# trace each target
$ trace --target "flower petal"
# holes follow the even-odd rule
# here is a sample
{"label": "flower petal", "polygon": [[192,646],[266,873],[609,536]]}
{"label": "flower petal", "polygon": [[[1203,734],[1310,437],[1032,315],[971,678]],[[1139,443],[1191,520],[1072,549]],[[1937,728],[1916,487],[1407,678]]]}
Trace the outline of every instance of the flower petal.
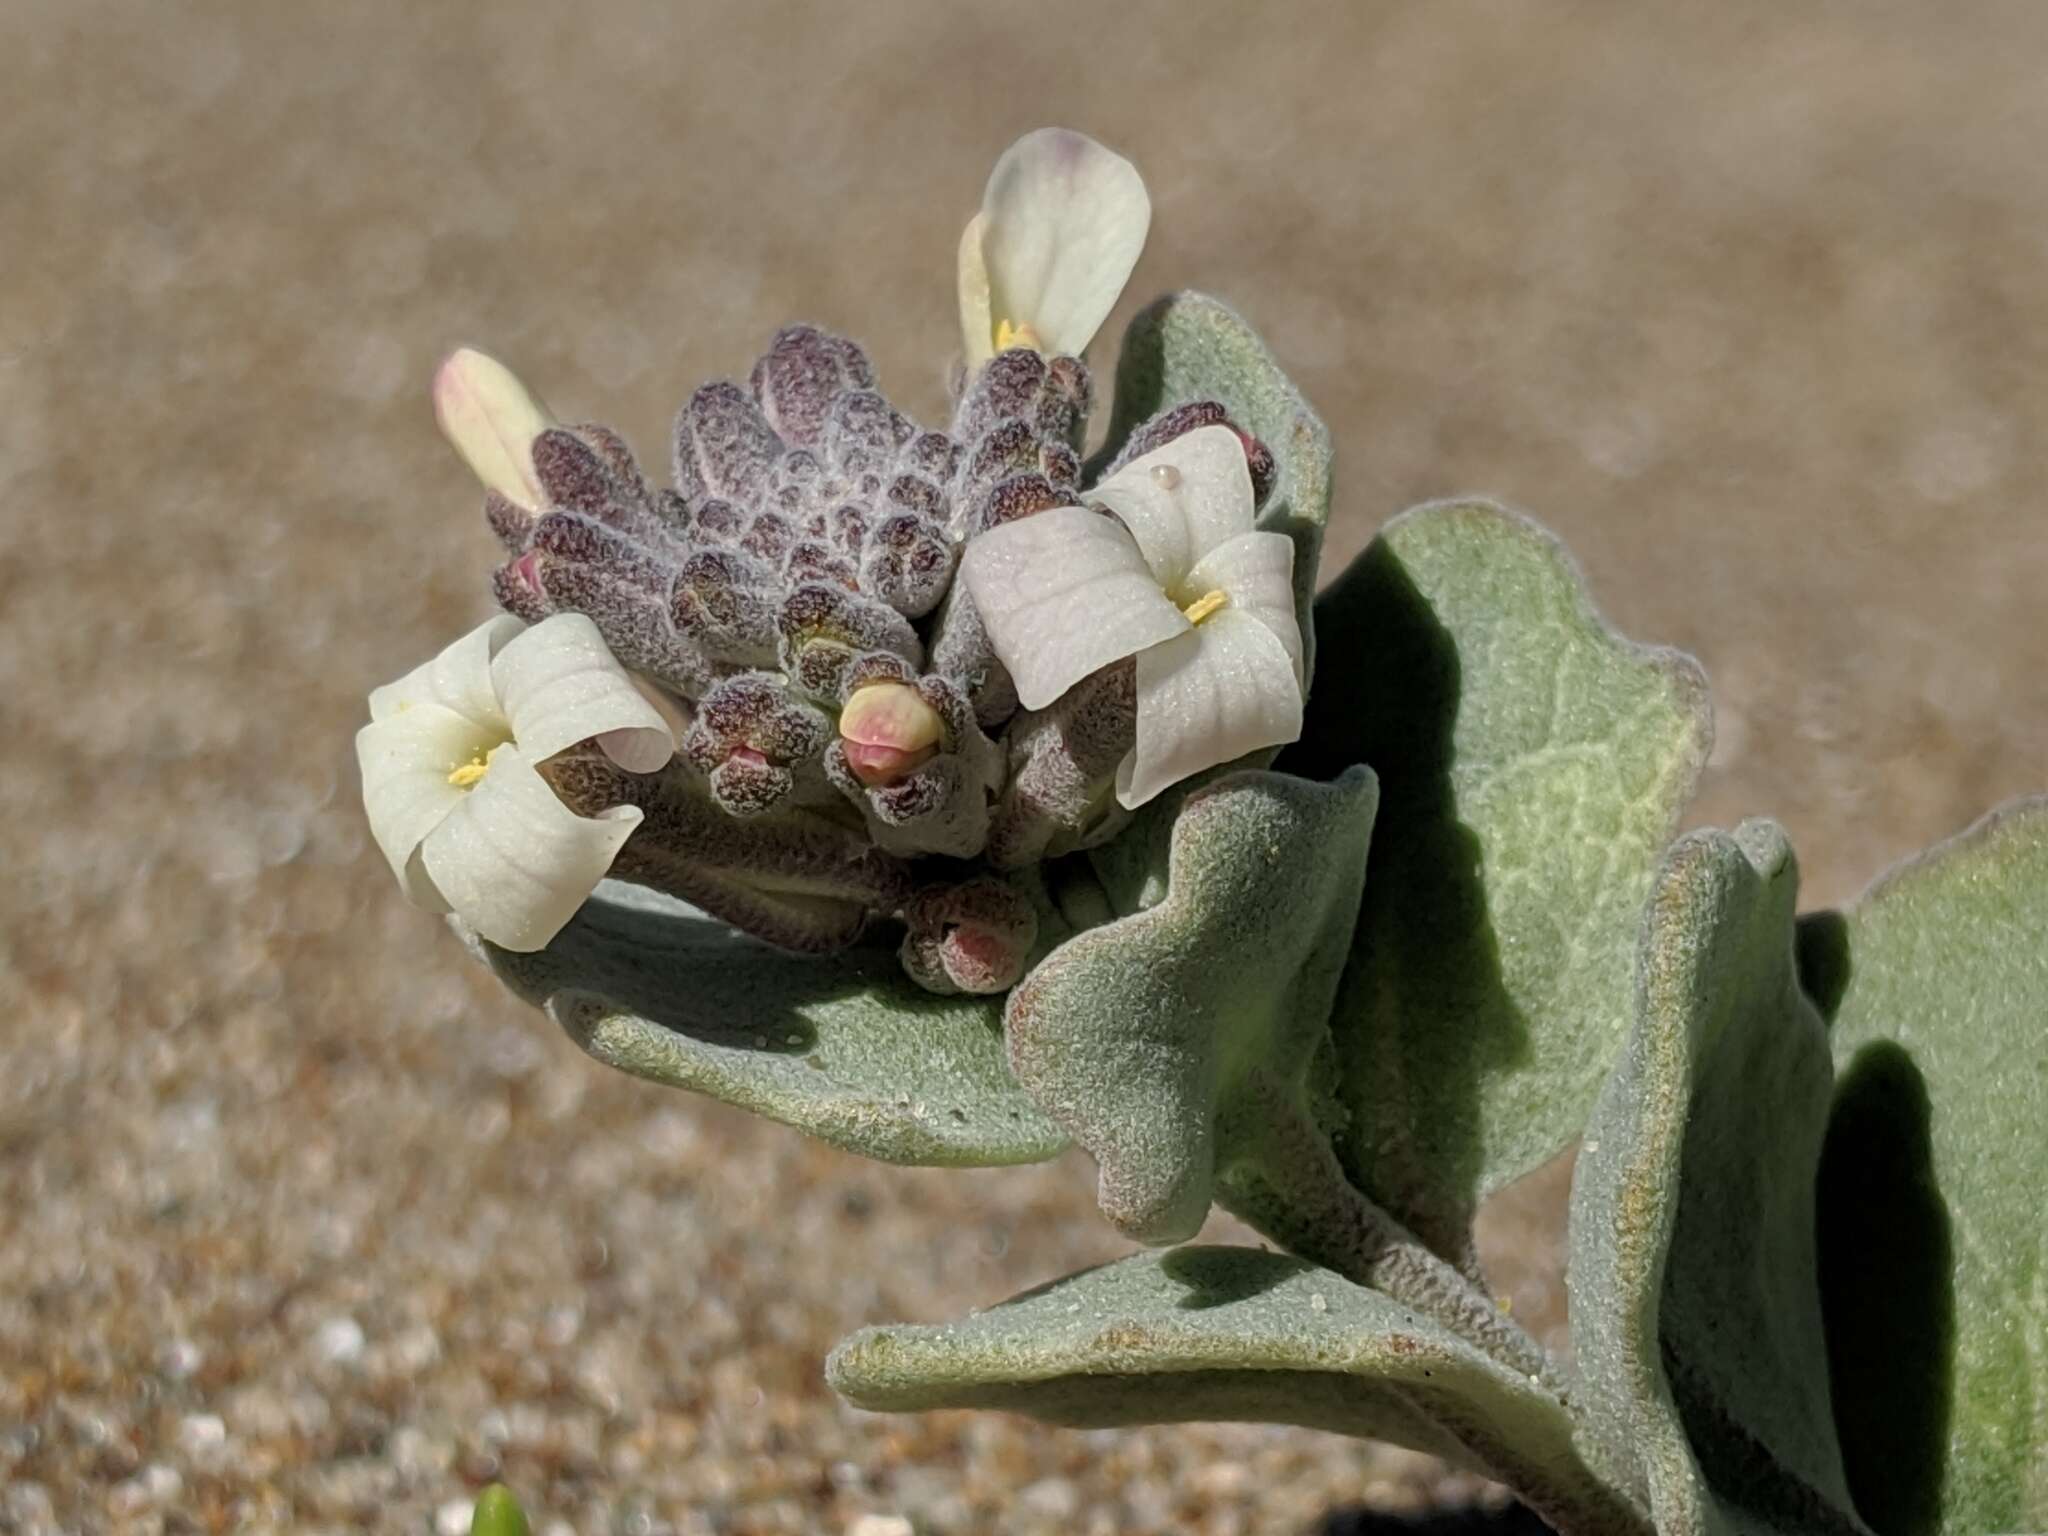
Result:
{"label": "flower petal", "polygon": [[491,663],[492,679],[520,752],[537,763],[583,740],[595,738],[612,761],[631,772],[655,772],[672,757],[676,741],[668,721],[640,692],[629,675],[610,653],[592,619],[578,612],[551,616],[512,639]]}
{"label": "flower petal", "polygon": [[1293,664],[1297,689],[1303,686],[1303,646],[1293,585],[1295,547],[1292,539],[1278,532],[1256,531],[1239,535],[1211,549],[1192,569],[1187,583],[1191,589],[1224,591],[1229,600],[1229,610],[1255,618],[1272,632],[1287,651]]}
{"label": "flower petal", "polygon": [[429,885],[424,884],[412,856],[429,834],[464,799],[464,791],[448,782],[451,771],[495,747],[498,739],[468,718],[440,704],[426,700],[358,730],[356,744],[366,814],[373,837],[409,898],[422,906],[435,906]]}
{"label": "flower petal", "polygon": [[1133,810],[1183,778],[1262,748],[1297,740],[1302,728],[1303,702],[1291,658],[1277,637],[1259,619],[1225,608],[1187,634],[1139,653],[1136,665],[1137,726],[1135,747],[1117,769],[1117,800]]}
{"label": "flower petal", "polygon": [[994,323],[991,313],[990,282],[983,255],[984,216],[978,212],[970,221],[963,232],[958,254],[958,282],[959,306],[967,370],[973,372],[994,356]]}
{"label": "flower petal", "polygon": [[984,196],[981,247],[989,287],[991,321],[1031,329],[1041,352],[1080,354],[1110,312],[1135,267],[1149,226],[1150,204],[1140,175],[1128,161],[1078,132],[1048,128],[1024,136],[1008,149],[992,171]]}
{"label": "flower petal", "polygon": [[493,754],[487,773],[428,835],[421,850],[425,871],[449,907],[491,942],[511,951],[530,952],[544,947],[568,922],[609,869],[619,849],[643,817],[639,807],[617,806],[592,819],[579,816],[562,803],[535,770],[533,758],[508,746]]}
{"label": "flower petal", "polygon": [[1087,674],[1186,630],[1189,623],[1159,587],[1126,529],[1116,520],[1080,507],[1059,507],[992,528],[967,542],[960,571],[996,652],[1014,681],[1026,709],[1044,708]]}
{"label": "flower petal", "polygon": [[368,698],[372,721],[382,722],[423,703],[437,704],[500,736],[506,734],[506,720],[492,681],[491,662],[500,649],[526,626],[511,615],[499,615],[446,647],[440,654],[397,680],[372,691]]}
{"label": "flower petal", "polygon": [[[1136,459],[1087,493],[1087,500],[1106,506],[1129,527],[1154,574],[1169,593],[1177,595],[1194,585],[1190,571],[1208,552],[1254,527],[1254,504],[1251,477],[1242,440],[1232,428],[1218,424],[1192,431]],[[1187,601],[1202,594],[1190,591]]]}
{"label": "flower petal", "polygon": [[538,511],[546,499],[532,460],[533,442],[557,422],[506,366],[480,351],[459,349],[444,361],[434,379],[433,397],[437,420],[443,433],[481,483],[529,512]]}

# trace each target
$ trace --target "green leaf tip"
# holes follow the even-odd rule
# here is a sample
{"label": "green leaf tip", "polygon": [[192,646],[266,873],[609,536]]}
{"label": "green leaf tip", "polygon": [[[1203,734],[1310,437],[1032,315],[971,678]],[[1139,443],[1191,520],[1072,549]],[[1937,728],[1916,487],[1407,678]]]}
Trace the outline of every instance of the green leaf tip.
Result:
{"label": "green leaf tip", "polygon": [[504,1484],[491,1484],[480,1493],[474,1505],[470,1527],[470,1536],[530,1536],[529,1522],[516,1496]]}
{"label": "green leaf tip", "polygon": [[1840,1431],[1851,1488],[1869,1525],[1888,1536],[2048,1530],[2048,1097],[2048,797],[2016,802],[1885,876],[1843,914],[1809,919],[1817,929],[1837,929],[1833,977],[1841,989],[1831,1037],[1840,1077],[1823,1155],[1819,1215],[1821,1277]]}
{"label": "green leaf tip", "polygon": [[1748,822],[1734,832],[1690,833],[1668,852],[1650,899],[1636,966],[1636,1021],[1584,1135],[1571,1201],[1568,1282],[1578,1383],[1573,1399],[1591,1460],[1650,1509],[1660,1532],[1858,1532],[1834,1430],[1815,1255],[1814,1191],[1832,1075],[1824,1024],[1798,985],[1793,934],[1798,870],[1782,831],[1768,822]]}
{"label": "green leaf tip", "polygon": [[1318,779],[1365,761],[1380,775],[1383,798],[1354,952],[1334,1013],[1344,1103],[1351,1120],[1338,1145],[1353,1181],[1447,1259],[1471,1271],[1470,1219],[1479,1201],[1554,1155],[1580,1131],[1631,1020],[1635,941],[1643,902],[1708,752],[1712,728],[1703,675],[1689,657],[1625,641],[1602,620],[1563,546],[1529,521],[1486,502],[1421,506],[1394,519],[1316,604],[1323,664],[1302,740],[1277,766]]}
{"label": "green leaf tip", "polygon": [[1326,1042],[1326,1021],[1355,921],[1378,792],[1371,770],[1356,767],[1328,785],[1257,770],[1230,774],[1189,795],[1172,825],[1168,888],[1157,905],[1079,934],[1055,951],[1011,994],[1006,1025],[1010,1061],[1018,1082],[1098,1161],[1100,1207],[1121,1232],[1152,1244],[1183,1240],[1198,1231],[1210,1205],[1218,1167],[1249,1151],[1275,1109],[1308,1117],[1309,1065]]}
{"label": "green leaf tip", "polygon": [[1210,1420],[1258,1420],[1292,1424],[1407,1445],[1513,1481],[1525,1499],[1563,1530],[1648,1536],[1648,1526],[1628,1501],[1599,1482],[1576,1456],[1567,1415],[1555,1396],[1390,1298],[1291,1257],[1245,1248],[1191,1246],[1137,1257],[1068,1277],[953,1324],[868,1329],[841,1343],[827,1364],[830,1385],[860,1407],[891,1412],[956,1407],[999,1408],[1074,1427]]}
{"label": "green leaf tip", "polygon": [[910,982],[890,949],[865,946],[822,957],[789,954],[762,946],[676,902],[636,887],[606,884],[546,950],[520,955],[479,943],[472,946],[514,992],[547,1011],[582,1048],[600,1061],[654,1081],[699,1092],[794,1127],[835,1146],[887,1162],[948,1166],[1026,1164],[1055,1156],[1066,1143],[1058,1129],[1018,1090],[1003,1060],[1000,999],[933,995]]}

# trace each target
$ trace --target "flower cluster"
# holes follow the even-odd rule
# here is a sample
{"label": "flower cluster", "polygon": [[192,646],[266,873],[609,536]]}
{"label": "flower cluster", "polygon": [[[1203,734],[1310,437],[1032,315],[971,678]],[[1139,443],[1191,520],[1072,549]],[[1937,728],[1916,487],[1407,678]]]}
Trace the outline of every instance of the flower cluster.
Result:
{"label": "flower cluster", "polygon": [[1074,132],[1040,130],[1001,158],[959,251],[965,367],[944,429],[919,424],[880,393],[869,357],[854,343],[804,325],[781,331],[746,379],[700,387],[676,417],[670,486],[656,485],[610,429],[558,421],[505,367],[476,351],[456,352],[433,390],[441,428],[485,486],[485,519],[507,550],[493,586],[506,613],[375,695],[358,744],[372,829],[407,894],[510,949],[542,948],[605,874],[661,888],[771,943],[807,951],[845,945],[876,915],[903,921],[905,968],[934,991],[1004,991],[1018,979],[1037,939],[1029,866],[1113,837],[1135,809],[1184,777],[1299,734],[1303,671],[1288,538],[1252,526],[1275,466],[1216,401],[1182,401],[1140,428],[1092,482],[1081,457],[1094,389],[1081,355],[1123,290],[1146,236],[1150,203],[1130,163]]}

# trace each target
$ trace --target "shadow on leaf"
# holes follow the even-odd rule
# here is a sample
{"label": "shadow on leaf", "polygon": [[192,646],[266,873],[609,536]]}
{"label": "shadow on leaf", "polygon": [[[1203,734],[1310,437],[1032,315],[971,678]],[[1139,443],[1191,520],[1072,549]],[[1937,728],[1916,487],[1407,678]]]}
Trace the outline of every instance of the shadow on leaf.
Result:
{"label": "shadow on leaf", "polygon": [[1296,1275],[1313,1271],[1315,1266],[1302,1261],[1271,1254],[1262,1249],[1244,1250],[1210,1247],[1184,1247],[1164,1253],[1158,1266],[1163,1274],[1189,1288],[1178,1304],[1181,1310],[1199,1311],[1254,1299]]}
{"label": "shadow on leaf", "polygon": [[1800,916],[1795,928],[1795,959],[1801,988],[1813,1002],[1825,1022],[1832,1024],[1847,990],[1851,974],[1849,925],[1843,912],[1825,909]]}
{"label": "shadow on leaf", "polygon": [[1314,1536],[1551,1536],[1552,1528],[1519,1503],[1501,1509],[1406,1515],[1359,1509],[1334,1511],[1316,1531]]}
{"label": "shadow on leaf", "polygon": [[1932,1168],[1932,1103],[1923,1076],[1906,1050],[1888,1041],[1863,1047],[1840,1079],[1822,1154],[1817,1191],[1818,1254],[1832,1393],[1846,1476],[1860,1514],[1882,1536],[1913,1536],[1939,1528],[1952,1403],[1955,1312],[1951,1220]]}
{"label": "shadow on leaf", "polygon": [[562,1010],[572,1033],[585,1018],[621,1010],[711,1045],[799,1056],[817,1045],[817,1030],[797,1009],[868,992],[888,992],[896,1008],[941,1010],[947,1003],[908,984],[891,947],[872,941],[826,957],[781,952],[687,908],[641,892],[615,896],[608,886],[541,952],[529,955],[489,949],[492,965],[513,989],[538,1004],[551,996],[580,999]]}
{"label": "shadow on leaf", "polygon": [[[1486,901],[1480,841],[1458,817],[1452,778],[1462,670],[1454,641],[1387,543],[1377,540],[1333,583],[1316,605],[1320,665],[1301,740],[1275,764],[1280,771],[1327,780],[1362,761],[1379,774],[1381,797],[1354,951],[1331,1022],[1352,1105],[1363,1111],[1339,1145],[1350,1175],[1440,1254],[1458,1257],[1468,1251],[1481,1167],[1479,1088],[1484,1075],[1509,1069],[1529,1056],[1528,1028],[1505,987]],[[1464,1209],[1445,1213],[1435,1181],[1448,1169]],[[1420,1166],[1410,1167],[1418,1135],[1430,1141]]]}

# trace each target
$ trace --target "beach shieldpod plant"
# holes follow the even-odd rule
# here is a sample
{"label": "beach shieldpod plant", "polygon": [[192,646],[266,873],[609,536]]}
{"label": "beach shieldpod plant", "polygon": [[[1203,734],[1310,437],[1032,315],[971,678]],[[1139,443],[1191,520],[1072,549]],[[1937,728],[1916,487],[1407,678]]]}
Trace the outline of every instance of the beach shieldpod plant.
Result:
{"label": "beach shieldpod plant", "polygon": [[[1148,1251],[952,1322],[865,1329],[832,1355],[831,1383],[866,1408],[997,1407],[1072,1425],[1257,1418],[1406,1443],[1504,1481],[1561,1533],[1912,1533],[2048,1528],[2048,1050],[2048,810],[2021,805],[1886,880],[1846,913],[1799,916],[1792,850],[1770,822],[1677,834],[1712,737],[1704,676],[1690,659],[1617,636],[1558,542],[1516,513],[1466,500],[1404,512],[1317,595],[1332,476],[1329,434],[1247,321],[1217,300],[1178,292],[1141,311],[1122,339],[1105,439],[1085,455],[1097,389],[1085,353],[1135,267],[1151,214],[1137,169],[1078,133],[1043,130],[1002,156],[958,251],[964,361],[945,421],[924,424],[890,402],[858,345],[807,325],[781,330],[742,378],[702,385],[679,411],[662,484],[609,429],[557,419],[507,367],[471,350],[452,356],[434,387],[442,428],[484,486],[500,617],[372,699],[360,749],[370,821],[406,895],[449,918],[482,962],[604,1063],[748,1108],[846,1149],[893,1162],[964,1166],[1042,1161],[1077,1143],[1095,1159],[1102,1216]],[[1550,1355],[1495,1300],[1471,1237],[1481,1201],[1573,1144],[1569,1358]],[[1184,1245],[1221,1205],[1282,1250]]]}

